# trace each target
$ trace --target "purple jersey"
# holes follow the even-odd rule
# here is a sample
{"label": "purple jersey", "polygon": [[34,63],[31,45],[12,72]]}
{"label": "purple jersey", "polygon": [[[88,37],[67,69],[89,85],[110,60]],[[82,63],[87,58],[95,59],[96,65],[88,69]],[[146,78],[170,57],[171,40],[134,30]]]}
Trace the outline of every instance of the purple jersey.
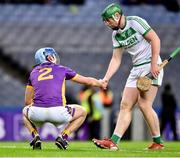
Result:
{"label": "purple jersey", "polygon": [[34,104],[35,106],[46,107],[58,106],[62,106],[66,104],[65,91],[65,80],[69,80],[75,77],[76,76],[76,72],[67,67],[58,65],[53,63],[44,63],[34,68],[30,74],[30,75],[27,86],[32,86],[34,89],[34,100],[33,98]]}

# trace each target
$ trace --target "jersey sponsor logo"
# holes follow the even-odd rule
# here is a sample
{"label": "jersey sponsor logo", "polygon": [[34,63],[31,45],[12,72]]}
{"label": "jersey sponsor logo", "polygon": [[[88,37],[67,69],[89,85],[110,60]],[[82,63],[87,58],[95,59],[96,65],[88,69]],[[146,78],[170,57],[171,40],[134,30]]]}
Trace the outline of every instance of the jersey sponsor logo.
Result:
{"label": "jersey sponsor logo", "polygon": [[121,33],[117,33],[115,37],[118,41],[123,41],[127,39],[136,33],[136,31],[132,28],[130,26],[130,28]]}
{"label": "jersey sponsor logo", "polygon": [[136,31],[131,27],[125,31],[121,33],[117,33],[115,36],[115,37],[118,42],[121,48],[122,47],[127,48],[131,47],[139,42],[135,35],[136,33]]}
{"label": "jersey sponsor logo", "polygon": [[136,36],[132,36],[134,37],[131,37],[125,41],[119,41],[120,47],[129,48],[138,43],[138,38],[137,40]]}

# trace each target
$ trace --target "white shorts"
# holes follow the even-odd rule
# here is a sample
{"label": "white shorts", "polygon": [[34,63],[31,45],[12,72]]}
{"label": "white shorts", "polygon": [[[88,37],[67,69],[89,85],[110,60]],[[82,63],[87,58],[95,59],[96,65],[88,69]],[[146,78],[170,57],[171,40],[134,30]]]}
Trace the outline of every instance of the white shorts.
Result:
{"label": "white shorts", "polygon": [[[135,67],[134,66],[130,72],[129,76],[126,83],[125,87],[137,87],[136,84],[137,80],[140,76],[144,76],[148,74],[149,73],[151,68],[151,64],[149,63],[150,64],[146,64],[139,66]],[[154,85],[161,86],[163,78],[163,68],[160,72],[160,74],[159,74],[157,79],[154,79],[152,84]]]}
{"label": "white shorts", "polygon": [[34,123],[36,124],[34,125],[40,126],[45,123],[48,122],[49,122],[55,125],[56,126],[58,126],[62,124],[70,122],[72,120],[75,110],[76,109],[72,107],[74,106],[67,105],[65,106],[61,106],[45,108],[43,107],[29,106],[27,109],[27,115],[30,120]]}

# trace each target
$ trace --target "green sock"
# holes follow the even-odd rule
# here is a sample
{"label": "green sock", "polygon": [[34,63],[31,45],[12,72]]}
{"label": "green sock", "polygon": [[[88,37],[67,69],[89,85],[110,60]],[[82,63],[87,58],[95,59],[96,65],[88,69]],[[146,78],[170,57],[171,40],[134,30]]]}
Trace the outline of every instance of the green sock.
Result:
{"label": "green sock", "polygon": [[120,137],[115,134],[113,134],[111,138],[112,141],[117,144],[120,142],[121,138],[122,137]]}
{"label": "green sock", "polygon": [[161,138],[161,136],[154,136],[153,139],[154,142],[160,144],[164,143],[163,142]]}

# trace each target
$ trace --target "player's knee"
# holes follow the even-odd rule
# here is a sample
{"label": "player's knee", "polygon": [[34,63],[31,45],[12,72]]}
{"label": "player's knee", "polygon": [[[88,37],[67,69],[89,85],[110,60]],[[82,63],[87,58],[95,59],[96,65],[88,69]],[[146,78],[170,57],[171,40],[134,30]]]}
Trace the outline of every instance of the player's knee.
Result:
{"label": "player's knee", "polygon": [[28,108],[27,106],[23,108],[22,112],[24,116],[27,116],[27,112]]}
{"label": "player's knee", "polygon": [[139,108],[142,109],[145,107],[144,104],[139,102],[138,105]]}
{"label": "player's knee", "polygon": [[121,103],[120,110],[131,110],[130,106],[126,101],[122,101]]}
{"label": "player's knee", "polygon": [[141,110],[146,109],[152,108],[152,103],[143,99],[139,99],[138,102],[138,106]]}
{"label": "player's knee", "polygon": [[83,107],[81,107],[81,114],[84,118],[85,117],[87,116],[87,112],[85,108]]}
{"label": "player's knee", "polygon": [[153,110],[152,105],[148,104],[138,104],[139,109],[142,111],[148,111]]}

